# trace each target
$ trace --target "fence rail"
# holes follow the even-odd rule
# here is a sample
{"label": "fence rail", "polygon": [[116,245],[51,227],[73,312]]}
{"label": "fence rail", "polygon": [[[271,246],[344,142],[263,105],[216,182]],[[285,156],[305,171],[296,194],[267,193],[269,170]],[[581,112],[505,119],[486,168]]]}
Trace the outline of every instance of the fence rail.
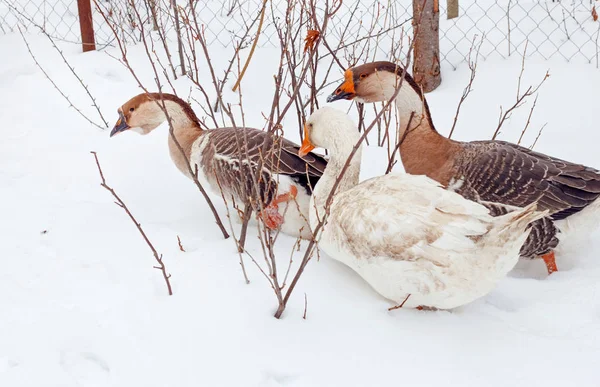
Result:
{"label": "fence rail", "polygon": [[[600,21],[595,21],[592,12],[594,5],[600,6],[600,1],[591,0],[499,0],[484,2],[472,0],[460,0],[459,18],[446,20],[445,0],[440,2],[440,33],[441,61],[454,67],[467,60],[474,35],[485,37],[479,54],[484,58],[497,57],[506,58],[516,53],[521,54],[524,46],[528,40],[528,57],[538,57],[544,59],[561,58],[569,62],[591,63],[598,67],[600,44]],[[330,39],[359,38],[375,35],[378,41],[399,39],[401,28],[406,36],[410,36],[411,23],[404,23],[412,17],[412,0],[382,0],[370,3],[358,0],[350,0],[341,2],[341,9],[332,20],[333,27],[328,32]],[[33,33],[40,27],[58,40],[75,43],[81,43],[76,1],[62,0],[55,1],[39,0],[0,0],[0,33],[5,34],[16,32],[18,26]],[[262,0],[208,0],[195,3],[195,12],[200,23],[204,24],[207,42],[212,45],[230,46],[246,28],[262,7]],[[97,4],[129,28],[129,36],[123,36],[125,40],[133,41],[140,40],[137,15],[132,14],[130,0],[98,0]],[[137,8],[143,10],[142,21],[149,26],[146,30],[150,32],[157,22],[170,29],[172,24],[171,0],[136,0]],[[259,41],[258,47],[275,46],[278,42],[273,24],[284,17],[287,4],[283,1],[270,1],[264,30]],[[114,36],[96,9],[93,16],[97,46],[101,49],[114,44]],[[161,11],[155,21],[149,9],[156,5]],[[190,1],[178,2],[179,6],[189,6]],[[341,36],[347,25],[346,35]],[[385,50],[379,54],[385,58]]]}

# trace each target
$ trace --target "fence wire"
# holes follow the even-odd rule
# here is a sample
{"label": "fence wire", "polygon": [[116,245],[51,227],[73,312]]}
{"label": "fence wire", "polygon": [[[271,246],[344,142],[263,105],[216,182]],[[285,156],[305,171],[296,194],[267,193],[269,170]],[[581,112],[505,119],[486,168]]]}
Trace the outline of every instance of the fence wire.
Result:
{"label": "fence wire", "polygon": [[[497,0],[491,1],[459,0],[460,9],[458,18],[446,20],[446,1],[440,3],[440,37],[441,61],[454,67],[467,60],[474,36],[485,37],[479,54],[485,59],[492,57],[507,58],[514,54],[521,55],[525,44],[528,40],[527,56],[545,59],[561,58],[569,62],[593,63],[598,68],[600,21],[594,20],[592,9],[596,4],[600,9],[600,0]],[[341,2],[340,11],[333,17],[327,39],[337,40],[366,38],[381,41],[399,39],[402,28],[404,36],[411,36],[411,23],[404,23],[412,17],[412,0],[383,0],[372,2],[350,0]],[[0,0],[0,33],[7,34],[17,31],[17,26],[33,33],[41,28],[58,40],[76,43],[81,42],[76,1],[64,0]],[[204,24],[207,42],[211,45],[231,46],[243,33],[262,7],[263,0],[211,0],[199,1],[179,0],[178,5],[183,7],[193,3],[199,23]],[[149,32],[159,22],[170,31],[172,23],[172,0],[135,0],[140,16],[132,11],[131,0],[97,0],[100,6],[130,32],[122,39],[131,42],[140,41],[139,19],[150,27]],[[277,46],[279,42],[273,25],[284,19],[287,1],[268,1],[268,9],[263,32],[258,43],[259,47]],[[98,50],[114,44],[114,35],[96,8],[93,17]],[[154,19],[149,7],[157,6],[163,11]],[[385,45],[381,45],[380,59],[385,58]]]}

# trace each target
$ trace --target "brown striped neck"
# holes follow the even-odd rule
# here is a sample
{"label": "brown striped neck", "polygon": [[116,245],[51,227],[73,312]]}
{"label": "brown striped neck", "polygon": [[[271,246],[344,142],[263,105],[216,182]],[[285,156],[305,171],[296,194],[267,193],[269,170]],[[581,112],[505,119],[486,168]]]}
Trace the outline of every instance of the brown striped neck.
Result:
{"label": "brown striped neck", "polygon": [[433,130],[428,129],[426,125],[422,125],[408,132],[400,146],[400,154],[402,162],[406,172],[415,175],[425,175],[441,183],[442,185],[447,186],[451,175],[452,161],[455,153],[460,147],[459,143],[449,140]]}
{"label": "brown striped neck", "polygon": [[[173,125],[173,135],[168,133],[168,141],[169,151],[171,158],[179,170],[185,175],[191,178],[187,164],[190,160],[192,147],[195,141],[205,132],[199,129],[195,131],[193,127],[184,127]],[[185,153],[183,155],[173,138],[174,136],[177,141]]]}
{"label": "brown striped neck", "polygon": [[[164,101],[167,112],[173,121],[177,121],[177,125],[195,127],[201,130],[199,120],[190,105],[185,101],[175,95],[166,93],[162,93],[162,98]],[[161,94],[157,93],[150,93],[150,98],[160,102]]]}
{"label": "brown striped neck", "polygon": [[421,89],[410,75],[400,66],[391,62],[382,61],[364,64],[351,69],[345,82],[353,87],[344,86],[339,89],[352,89],[352,93],[359,102],[371,103],[381,101],[389,101],[394,95],[399,84],[400,86],[395,99],[399,123],[398,138],[401,142],[400,149],[400,155],[406,171],[411,174],[426,175],[442,183],[447,184],[454,153],[460,148],[460,144],[444,137],[435,130],[427,101]]}
{"label": "brown striped neck", "polygon": [[[192,145],[204,132],[200,127],[199,122],[197,117],[189,105],[184,101],[173,95],[167,94],[163,94],[163,98],[166,110],[171,122],[174,134],[168,133],[168,142],[170,155],[173,161],[179,170],[187,176],[191,178],[187,163],[190,159]],[[173,137],[173,135],[183,150],[185,154],[182,154]],[[167,119],[163,112],[164,119]]]}
{"label": "brown striped neck", "polygon": [[399,136],[401,140],[400,153],[404,167],[407,173],[418,175],[425,175],[447,186],[454,152],[458,150],[460,144],[441,135],[435,130],[428,105],[424,96],[417,85],[405,79],[395,101],[398,115],[399,127]]}

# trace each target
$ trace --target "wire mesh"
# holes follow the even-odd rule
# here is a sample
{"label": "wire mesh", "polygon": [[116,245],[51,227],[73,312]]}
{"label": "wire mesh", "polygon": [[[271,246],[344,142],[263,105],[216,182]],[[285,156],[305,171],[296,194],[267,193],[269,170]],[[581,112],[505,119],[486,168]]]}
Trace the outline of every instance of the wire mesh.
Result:
{"label": "wire mesh", "polygon": [[[446,20],[446,1],[440,1],[440,37],[441,61],[454,67],[467,60],[474,36],[484,36],[480,53],[483,58],[496,57],[506,58],[514,54],[521,55],[525,44],[528,40],[527,56],[545,59],[561,58],[569,62],[574,61],[592,63],[598,67],[600,22],[593,19],[592,8],[597,4],[600,8],[600,0],[498,0],[490,1],[460,0],[459,18]],[[404,22],[412,17],[412,0],[383,0],[372,2],[351,0],[341,2],[341,8],[332,19],[328,34],[329,39],[337,40],[366,38],[397,39],[402,28],[405,36],[410,36],[411,24]],[[66,0],[0,0],[0,33],[7,34],[16,31],[18,26],[31,32],[43,27],[54,39],[76,43],[80,42],[77,2]],[[199,23],[204,25],[207,42],[211,45],[229,46],[241,36],[262,7],[263,0],[212,0],[198,1],[180,0],[177,6],[184,7],[193,4]],[[139,20],[151,27],[145,30],[150,32],[159,23],[168,30],[172,29],[171,9],[174,2],[167,0],[134,0],[139,13],[133,12],[131,0],[99,0],[96,4],[125,27],[124,41],[140,41]],[[278,42],[274,24],[284,19],[287,1],[268,1],[265,25],[259,41],[258,47],[276,46]],[[114,45],[114,34],[95,8],[93,18],[98,49]],[[151,7],[162,10],[155,21],[152,16]],[[385,58],[385,50],[379,54]]]}

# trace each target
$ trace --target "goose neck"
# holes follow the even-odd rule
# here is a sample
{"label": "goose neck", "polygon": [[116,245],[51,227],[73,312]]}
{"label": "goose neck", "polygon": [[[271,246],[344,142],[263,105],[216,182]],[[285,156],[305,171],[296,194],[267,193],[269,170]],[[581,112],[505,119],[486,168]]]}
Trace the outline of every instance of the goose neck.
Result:
{"label": "goose neck", "polygon": [[400,155],[404,168],[407,173],[418,175],[426,175],[444,184],[447,183],[442,176],[449,160],[458,147],[458,143],[439,134],[433,126],[426,101],[413,89],[409,87],[410,91],[400,93],[396,103],[399,123],[398,138],[400,142]]}
{"label": "goose neck", "polygon": [[437,133],[433,125],[427,101],[420,91],[415,89],[417,86],[405,80],[400,89],[396,98],[395,103],[399,125],[399,129],[398,133],[399,139],[404,139],[409,136],[422,132],[428,131]]}
{"label": "goose neck", "polygon": [[309,219],[311,227],[314,229],[326,212],[327,202],[331,192],[335,189],[334,196],[339,194],[357,185],[359,180],[362,147],[357,150],[346,168],[346,163],[354,147],[350,146],[345,149],[331,149],[331,156],[323,175],[315,188],[311,198]]}
{"label": "goose neck", "polygon": [[[191,149],[193,144],[203,132],[200,128],[195,115],[191,115],[187,110],[192,108],[182,106],[181,104],[175,101],[165,100],[165,105],[167,113],[164,120],[167,120],[167,114],[170,119],[174,134],[168,133],[168,142],[170,155],[175,164],[180,171],[189,177],[189,170],[186,163],[190,161]],[[177,144],[178,142],[184,152],[182,153]],[[173,137],[178,141],[176,142]]]}

